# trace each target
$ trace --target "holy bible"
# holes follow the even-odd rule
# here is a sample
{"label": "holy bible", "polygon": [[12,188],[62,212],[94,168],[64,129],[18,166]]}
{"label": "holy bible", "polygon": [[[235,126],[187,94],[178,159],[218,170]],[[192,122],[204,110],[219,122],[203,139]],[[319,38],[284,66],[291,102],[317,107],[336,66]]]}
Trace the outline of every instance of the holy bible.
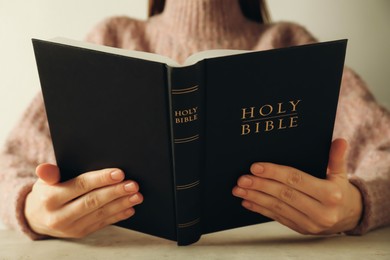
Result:
{"label": "holy bible", "polygon": [[266,217],[248,211],[241,206],[241,200],[232,195],[232,189],[241,175],[249,173],[250,165],[255,162],[270,162],[294,167],[320,178],[325,178],[339,94],[347,41],[341,40],[263,51],[213,51],[196,54],[185,64],[179,64],[167,58],[152,54],[125,50],[57,38],[51,41],[32,39],[56,160],[61,172],[62,182],[85,172],[111,167],[122,168],[127,178],[138,182],[145,201],[136,207],[136,215],[116,225],[175,241],[180,245],[186,245],[196,242],[204,234],[269,221]]}

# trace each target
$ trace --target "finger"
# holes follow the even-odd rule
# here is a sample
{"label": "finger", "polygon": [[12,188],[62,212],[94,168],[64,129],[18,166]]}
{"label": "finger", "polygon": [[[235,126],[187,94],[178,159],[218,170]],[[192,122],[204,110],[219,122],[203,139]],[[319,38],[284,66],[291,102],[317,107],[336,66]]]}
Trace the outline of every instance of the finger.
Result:
{"label": "finger", "polygon": [[252,174],[259,177],[276,181],[280,182],[288,186],[306,194],[320,201],[326,199],[326,194],[327,185],[326,181],[312,176],[306,173],[294,168],[286,166],[279,165],[271,163],[255,163],[251,166],[250,170]]}
{"label": "finger", "polygon": [[132,208],[130,208],[116,214],[104,220],[89,226],[80,232],[78,237],[83,237],[87,235],[95,232],[105,227],[123,220],[127,219],[135,214],[135,210]]}
{"label": "finger", "polygon": [[59,168],[55,165],[54,165],[47,163],[43,163],[45,164],[40,164],[36,169],[36,174],[39,178],[41,180],[47,184],[52,185],[53,185],[59,182],[60,180],[60,173]]}
{"label": "finger", "polygon": [[59,194],[57,194],[57,199],[59,204],[64,204],[89,192],[96,189],[106,186],[112,185],[120,182],[124,180],[125,176],[123,172],[119,169],[113,168],[109,168],[101,170],[88,172],[80,175],[75,178],[65,182],[59,184]]}
{"label": "finger", "polygon": [[321,217],[316,215],[317,212],[321,212],[322,208],[324,211],[325,209],[321,202],[312,197],[293,188],[280,182],[279,182],[250,175],[245,175],[240,177],[238,181],[238,186],[242,188],[261,192],[269,195],[280,200],[299,211],[312,218],[316,218]]}
{"label": "finger", "polygon": [[119,221],[124,220],[134,215],[134,208],[130,208],[124,210],[98,222],[91,223],[87,223],[87,225],[80,225],[79,223],[73,224],[68,227],[62,227],[54,233],[54,237],[65,238],[82,238],[90,234],[111,224],[113,224]]}
{"label": "finger", "polygon": [[114,201],[122,197],[136,194],[138,191],[138,186],[135,182],[129,181],[127,182],[109,186],[94,190],[84,195],[65,205],[61,208],[62,216],[70,221],[74,221],[93,212],[109,203]]}
{"label": "finger", "polygon": [[[266,194],[260,192],[249,190],[245,190],[237,188],[234,192],[244,199],[242,205],[249,210],[259,213],[265,216],[273,219],[295,230],[299,227],[303,227],[311,225],[311,221],[306,215],[290,206],[282,201],[275,198]],[[299,229],[304,230],[300,228]]]}
{"label": "finger", "polygon": [[118,199],[104,206],[85,216],[74,222],[73,226],[85,227],[92,226],[96,224],[107,220],[127,210],[130,210],[134,211],[133,207],[143,202],[143,196],[139,193],[130,196],[126,196]]}
{"label": "finger", "polygon": [[342,139],[337,139],[332,142],[332,143],[329,156],[328,171],[331,174],[342,174],[347,175],[347,170],[346,159],[347,149],[348,145],[346,140]]}
{"label": "finger", "polygon": [[[109,218],[122,212],[127,210],[134,211],[133,207],[143,201],[143,196],[139,193],[134,194],[126,196],[118,199],[104,206],[100,209],[93,212],[86,216],[79,218],[75,220],[71,220],[70,217],[61,210],[53,212],[50,216],[46,216],[45,227],[46,232],[45,233],[55,237],[70,238],[75,238],[85,236],[83,234],[88,227],[96,223],[104,221]],[[75,212],[72,217],[77,216],[79,212]]]}
{"label": "finger", "polygon": [[242,202],[242,206],[247,209],[253,212],[258,213],[264,216],[276,221],[289,228],[299,233],[304,234],[305,234],[305,231],[295,223],[288,219],[278,215],[266,208],[249,201],[244,201]]}

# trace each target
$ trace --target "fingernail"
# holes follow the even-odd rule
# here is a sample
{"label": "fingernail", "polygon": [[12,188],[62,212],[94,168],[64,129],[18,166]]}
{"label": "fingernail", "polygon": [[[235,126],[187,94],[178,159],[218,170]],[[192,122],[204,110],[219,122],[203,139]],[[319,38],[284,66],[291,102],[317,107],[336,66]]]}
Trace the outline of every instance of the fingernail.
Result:
{"label": "fingernail", "polygon": [[124,187],[125,191],[129,192],[133,192],[137,191],[137,187],[136,187],[135,183],[131,182],[124,185]]}
{"label": "fingernail", "polygon": [[238,184],[241,186],[246,187],[250,187],[253,183],[252,179],[249,178],[245,176],[243,176],[239,179]]}
{"label": "fingernail", "polygon": [[129,198],[130,203],[131,202],[134,203],[138,203],[140,200],[140,196],[137,194],[134,195]]}
{"label": "fingernail", "polygon": [[127,210],[126,209],[125,214],[129,216],[134,214],[135,210],[132,208],[131,208]]}
{"label": "fingernail", "polygon": [[242,206],[248,209],[251,209],[252,207],[252,203],[251,203],[248,201],[244,200],[243,202],[242,200]]}
{"label": "fingernail", "polygon": [[118,170],[113,170],[115,171],[111,172],[111,176],[112,180],[117,181],[119,181],[123,179],[124,177],[124,173],[122,171]]}
{"label": "fingernail", "polygon": [[252,169],[252,173],[260,174],[264,172],[264,166],[259,163],[255,163],[254,165],[253,163]]}
{"label": "fingernail", "polygon": [[247,194],[246,190],[242,189],[243,188],[236,187],[234,191],[235,195],[240,196],[245,196]]}

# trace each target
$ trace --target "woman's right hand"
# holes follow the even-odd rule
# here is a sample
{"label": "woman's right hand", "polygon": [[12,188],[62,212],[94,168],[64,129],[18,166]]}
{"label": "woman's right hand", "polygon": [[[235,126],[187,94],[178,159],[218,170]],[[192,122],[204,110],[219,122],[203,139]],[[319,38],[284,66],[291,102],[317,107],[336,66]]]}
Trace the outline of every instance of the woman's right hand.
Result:
{"label": "woman's right hand", "polygon": [[128,180],[124,181],[125,175],[121,170],[113,168],[90,172],[85,173],[75,178],[59,184],[60,177],[60,173],[57,166],[49,164],[41,164],[36,168],[36,173],[39,178],[26,198],[25,210],[24,211],[26,219],[33,231],[39,234],[55,237],[68,238],[81,238],[106,226],[128,218],[134,215],[135,212],[133,207],[143,201],[142,195],[138,192],[139,188],[136,182]]}

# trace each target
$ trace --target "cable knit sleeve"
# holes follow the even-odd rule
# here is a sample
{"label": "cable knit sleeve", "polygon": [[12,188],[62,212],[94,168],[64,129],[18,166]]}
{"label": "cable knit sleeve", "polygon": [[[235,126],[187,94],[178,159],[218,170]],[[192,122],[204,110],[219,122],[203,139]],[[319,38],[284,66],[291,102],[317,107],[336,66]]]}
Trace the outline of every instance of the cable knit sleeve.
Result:
{"label": "cable knit sleeve", "polygon": [[0,189],[3,193],[0,197],[0,216],[5,225],[24,233],[33,239],[38,239],[43,237],[34,233],[29,227],[24,216],[24,205],[26,196],[31,190],[32,186],[36,180],[35,173],[35,169],[38,164],[45,162],[54,163],[54,157],[45,114],[42,97],[40,93],[33,101],[16,127],[7,140],[0,156]]}
{"label": "cable knit sleeve", "polygon": [[390,224],[390,178],[390,113],[384,108],[377,103],[360,77],[346,67],[344,72],[336,121],[334,137],[342,137],[348,140],[349,144],[348,169],[350,182],[356,186],[362,194],[364,206],[364,211],[359,225],[353,230],[347,232],[347,234],[356,235],[361,235],[373,229]]}

